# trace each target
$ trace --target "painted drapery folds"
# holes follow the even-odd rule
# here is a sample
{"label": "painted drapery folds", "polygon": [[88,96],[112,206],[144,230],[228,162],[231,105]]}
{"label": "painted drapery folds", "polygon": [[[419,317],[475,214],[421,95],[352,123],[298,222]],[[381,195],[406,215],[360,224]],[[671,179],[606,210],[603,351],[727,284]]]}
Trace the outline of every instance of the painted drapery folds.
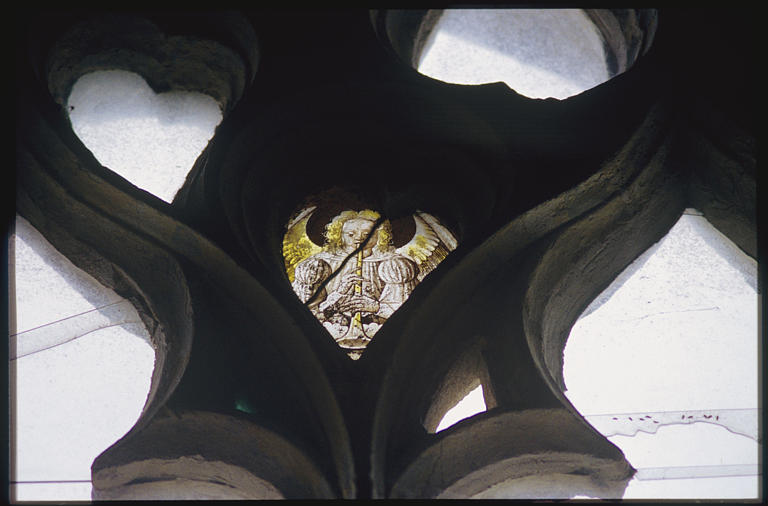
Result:
{"label": "painted drapery folds", "polygon": [[307,225],[317,207],[312,206],[301,211],[288,225],[283,244],[286,271],[297,295],[341,347],[347,349],[350,358],[357,359],[382,325],[408,298],[418,283],[442,261],[457,245],[455,237],[431,215],[420,211],[398,222],[397,229],[408,228],[404,233],[394,234],[392,223],[378,212],[368,209],[357,211],[348,209],[331,218],[324,226],[322,239],[309,236]]}

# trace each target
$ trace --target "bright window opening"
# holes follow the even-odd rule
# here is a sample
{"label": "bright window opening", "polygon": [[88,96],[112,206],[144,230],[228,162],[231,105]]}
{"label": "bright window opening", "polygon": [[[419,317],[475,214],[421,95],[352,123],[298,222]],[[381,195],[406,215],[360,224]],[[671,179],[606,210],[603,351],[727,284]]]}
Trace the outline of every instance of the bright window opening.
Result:
{"label": "bright window opening", "polygon": [[452,408],[448,410],[438,425],[435,432],[439,432],[457,423],[462,420],[470,417],[476,414],[486,411],[486,406],[482,388],[482,385],[478,385]]}
{"label": "bright window opening", "polygon": [[90,500],[91,486],[90,467],[95,457],[120,438],[135,424],[146,402],[154,366],[155,354],[145,327],[131,304],[75,266],[49,243],[24,218],[16,217],[15,234],[10,238],[13,249],[13,290],[9,295],[16,305],[15,324],[11,328],[10,344],[11,402],[11,495],[20,501],[65,500]]}
{"label": "bright window opening", "polygon": [[74,85],[68,100],[67,108],[74,131],[101,164],[119,174],[132,183],[169,203],[183,184],[189,171],[213,135],[216,127],[222,120],[221,110],[214,99],[204,94],[191,92],[172,92],[156,94],[141,76],[127,71],[99,71],[82,76]]}
{"label": "bright window opening", "polygon": [[690,208],[661,241],[638,258],[587,308],[572,330],[564,352],[564,373],[569,401],[601,432],[624,451],[626,458],[639,471],[626,490],[624,498],[687,498],[712,499],[757,498],[760,471],[757,458],[760,451],[758,432],[758,371],[762,366],[758,352],[758,301],[756,289],[757,265],[695,210]]}
{"label": "bright window opening", "polygon": [[581,9],[449,9],[444,11],[434,28],[422,54],[418,69],[420,73],[445,82],[459,84],[477,84],[503,82],[520,94],[532,98],[552,98],[562,99],[578,94],[608,80],[609,76],[601,35]]}

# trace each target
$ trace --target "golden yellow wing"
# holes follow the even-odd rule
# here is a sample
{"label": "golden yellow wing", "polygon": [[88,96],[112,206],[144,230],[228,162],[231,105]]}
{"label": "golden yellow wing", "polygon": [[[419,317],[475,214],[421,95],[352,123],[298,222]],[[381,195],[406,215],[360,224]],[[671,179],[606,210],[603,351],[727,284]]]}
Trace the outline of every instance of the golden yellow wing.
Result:
{"label": "golden yellow wing", "polygon": [[288,226],[283,239],[283,255],[286,272],[290,281],[294,282],[294,273],[296,265],[305,259],[313,255],[322,251],[322,247],[311,241],[306,232],[306,225],[315,208],[315,206],[302,211]]}
{"label": "golden yellow wing", "polygon": [[440,263],[457,245],[455,237],[431,215],[418,211],[413,217],[416,224],[416,228],[413,238],[406,244],[396,250],[400,254],[407,256],[416,262],[419,266],[418,282],[420,281]]}

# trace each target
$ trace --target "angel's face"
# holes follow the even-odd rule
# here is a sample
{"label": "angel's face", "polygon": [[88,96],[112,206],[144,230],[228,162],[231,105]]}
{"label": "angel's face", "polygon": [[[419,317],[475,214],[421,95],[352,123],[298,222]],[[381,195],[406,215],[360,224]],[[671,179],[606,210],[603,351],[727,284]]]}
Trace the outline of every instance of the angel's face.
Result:
{"label": "angel's face", "polygon": [[[345,252],[349,253],[355,250],[367,239],[373,228],[374,224],[371,220],[359,219],[351,219],[343,224],[341,237],[342,245]],[[376,243],[375,233],[365,246],[364,250],[369,250],[373,248]]]}

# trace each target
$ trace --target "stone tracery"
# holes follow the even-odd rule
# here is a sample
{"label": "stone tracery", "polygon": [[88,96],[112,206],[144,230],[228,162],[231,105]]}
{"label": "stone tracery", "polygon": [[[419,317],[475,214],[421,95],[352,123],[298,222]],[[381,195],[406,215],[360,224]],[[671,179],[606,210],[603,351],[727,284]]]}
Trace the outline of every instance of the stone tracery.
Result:
{"label": "stone tracery", "polygon": [[[227,484],[246,495],[262,489],[287,497],[430,497],[461,494],[475,487],[547,472],[554,477],[580,475],[578,488],[597,488],[600,494],[620,493],[633,471],[618,449],[588,427],[561,396],[558,357],[571,321],[608,280],[693,203],[754,257],[754,133],[739,101],[722,99],[750,68],[728,59],[727,83],[680,61],[670,68],[667,56],[688,47],[675,43],[674,28],[689,27],[687,15],[666,11],[669,30],[634,68],[639,49],[618,37],[649,28],[632,22],[649,15],[600,17],[617,35],[606,44],[623,48],[622,77],[563,102],[530,101],[497,86],[445,87],[416,74],[382,48],[407,60],[422,19],[418,11],[393,11],[289,14],[255,11],[200,18],[141,13],[126,17],[28,12],[24,22],[30,36],[18,58],[17,211],[84,269],[138,301],[161,352],[147,407],[133,431],[93,462],[94,498],[116,498],[128,487],[173,472],[180,480],[210,482],[217,469],[235,470]],[[205,90],[225,105],[226,117],[172,204],[166,205],[126,184],[99,164],[73,134],[60,107],[77,76],[104,67],[138,71],[157,87]],[[387,318],[358,361],[350,361],[302,302],[350,320],[363,310],[327,299],[313,297],[318,279],[332,275],[335,261],[308,225],[311,213],[290,219],[305,197],[329,183],[354,181],[366,190],[369,203],[336,210],[376,208],[383,216],[435,216],[456,234],[458,245],[439,238],[451,253],[431,276],[405,251],[375,274],[388,284],[397,312],[364,311]],[[433,402],[448,403],[453,393],[443,380],[452,365],[471,347],[494,395],[494,408],[442,434],[427,434],[422,420]],[[742,19],[698,14],[703,26],[738,27]],[[303,220],[306,234],[290,240],[299,252],[284,253],[283,240]],[[682,91],[658,78],[671,75],[693,85]],[[257,69],[259,48],[275,52]],[[323,79],[310,83],[296,73],[298,68]],[[312,41],[296,52],[296,33]],[[242,485],[251,475],[272,485]],[[515,462],[513,477],[503,474],[508,462]],[[460,373],[473,378],[480,374],[470,367]],[[335,34],[354,34],[355,45]],[[357,171],[363,158],[372,170]],[[184,461],[202,465],[182,471]]]}

